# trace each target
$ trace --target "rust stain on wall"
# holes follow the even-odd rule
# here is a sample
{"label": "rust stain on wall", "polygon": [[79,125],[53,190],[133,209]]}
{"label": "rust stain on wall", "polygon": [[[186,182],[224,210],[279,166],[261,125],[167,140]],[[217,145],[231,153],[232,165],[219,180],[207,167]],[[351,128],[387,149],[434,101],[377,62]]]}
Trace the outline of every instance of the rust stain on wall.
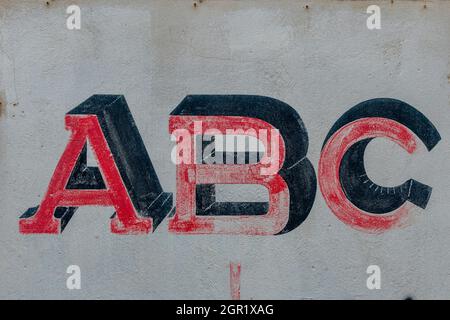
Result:
{"label": "rust stain on wall", "polygon": [[6,109],[7,103],[5,97],[5,95],[3,91],[0,91],[0,118],[2,118],[6,113]]}

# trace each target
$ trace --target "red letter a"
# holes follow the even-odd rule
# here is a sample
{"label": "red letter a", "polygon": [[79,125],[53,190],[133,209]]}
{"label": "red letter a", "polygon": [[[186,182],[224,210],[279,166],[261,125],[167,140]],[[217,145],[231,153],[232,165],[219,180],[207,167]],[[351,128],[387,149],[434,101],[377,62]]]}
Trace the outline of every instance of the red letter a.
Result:
{"label": "red letter a", "polygon": [[[139,217],[129,195],[97,117],[95,114],[69,114],[65,116],[66,128],[71,131],[71,136],[66,148],[59,161],[49,184],[48,190],[39,207],[30,210],[20,219],[19,226],[21,233],[45,233],[56,234],[61,232],[64,227],[60,219],[55,218],[59,209],[66,207],[66,212],[71,216],[76,207],[91,205],[104,206],[114,206],[116,213],[111,221],[111,232],[121,234],[127,234],[148,233],[152,227],[152,218]],[[105,189],[72,189],[68,188],[68,183],[86,144],[88,140],[97,159],[104,182]]]}

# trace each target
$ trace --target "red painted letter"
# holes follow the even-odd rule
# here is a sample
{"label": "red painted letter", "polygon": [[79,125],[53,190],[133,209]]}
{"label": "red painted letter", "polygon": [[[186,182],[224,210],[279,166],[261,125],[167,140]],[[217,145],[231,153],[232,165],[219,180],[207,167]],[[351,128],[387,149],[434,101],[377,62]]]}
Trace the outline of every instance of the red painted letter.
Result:
{"label": "red painted letter", "polygon": [[[61,221],[54,217],[55,210],[59,207],[77,207],[90,205],[107,206],[114,206],[117,215],[111,220],[111,232],[121,234],[127,234],[148,233],[152,227],[152,218],[139,218],[137,214],[123,182],[97,117],[93,115],[81,115],[67,114],[65,120],[67,129],[71,131],[71,137],[50,181],[48,190],[41,204],[31,216],[20,220],[20,232],[25,234],[32,233],[50,233],[55,234],[61,232]],[[78,159],[80,156],[88,140],[96,157],[105,185],[106,189],[67,189],[67,185]]]}

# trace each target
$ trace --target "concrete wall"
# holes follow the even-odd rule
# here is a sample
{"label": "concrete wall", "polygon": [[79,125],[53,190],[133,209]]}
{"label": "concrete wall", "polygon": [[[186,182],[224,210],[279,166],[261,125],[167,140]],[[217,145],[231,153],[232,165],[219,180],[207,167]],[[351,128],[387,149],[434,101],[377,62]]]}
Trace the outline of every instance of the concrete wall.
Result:
{"label": "concrete wall", "polygon": [[[450,293],[450,217],[449,142],[450,126],[450,1],[416,1],[201,1],[148,1],[88,0],[61,1],[1,0],[0,8],[0,298],[68,299],[99,298],[163,298],[226,299],[230,297],[229,261],[241,262],[241,299],[377,298],[448,298]],[[168,133],[169,114],[187,94],[251,94],[275,97],[294,107],[306,124],[310,143],[308,156],[317,171],[322,144],[333,123],[348,109],[360,102],[371,98],[390,97],[405,101],[423,113],[439,130],[443,140],[429,153],[424,148],[411,156],[388,140],[378,139],[369,145],[365,158],[368,172],[372,179],[381,185],[396,185],[412,177],[433,187],[433,193],[425,210],[414,207],[408,225],[375,235],[356,230],[341,222],[327,206],[319,190],[308,218],[295,230],[280,236],[180,235],[168,233],[166,219],[152,235],[121,236],[110,233],[108,221],[112,208],[81,207],[61,235],[25,235],[18,232],[19,217],[28,208],[39,204],[69,137],[64,128],[64,114],[92,95],[101,93],[125,95],[164,190],[175,193],[175,165],[169,160],[173,144]],[[66,29],[66,7],[75,3],[81,7],[81,30]],[[381,30],[368,30],[366,9],[372,3],[381,7]],[[381,290],[368,290],[366,268],[374,264],[381,268]],[[82,290],[67,290],[68,265],[80,265]]]}

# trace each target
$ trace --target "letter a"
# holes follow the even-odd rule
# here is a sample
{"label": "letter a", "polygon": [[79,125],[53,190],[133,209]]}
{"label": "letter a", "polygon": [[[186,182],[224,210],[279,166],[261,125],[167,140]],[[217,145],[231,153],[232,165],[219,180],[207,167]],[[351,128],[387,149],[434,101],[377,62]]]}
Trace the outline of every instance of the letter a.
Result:
{"label": "letter a", "polygon": [[[123,96],[117,95],[95,95],[68,113],[65,118],[66,128],[71,131],[71,137],[59,161],[52,177],[46,194],[40,206],[28,209],[19,222],[20,233],[43,233],[56,234],[62,232],[70,219],[78,207],[90,205],[103,206],[113,206],[116,211],[111,220],[111,232],[121,234],[134,234],[147,233],[161,221],[172,207],[172,194],[163,192],[142,140]],[[89,143],[96,158],[99,168],[87,166],[86,157],[87,141]]]}

